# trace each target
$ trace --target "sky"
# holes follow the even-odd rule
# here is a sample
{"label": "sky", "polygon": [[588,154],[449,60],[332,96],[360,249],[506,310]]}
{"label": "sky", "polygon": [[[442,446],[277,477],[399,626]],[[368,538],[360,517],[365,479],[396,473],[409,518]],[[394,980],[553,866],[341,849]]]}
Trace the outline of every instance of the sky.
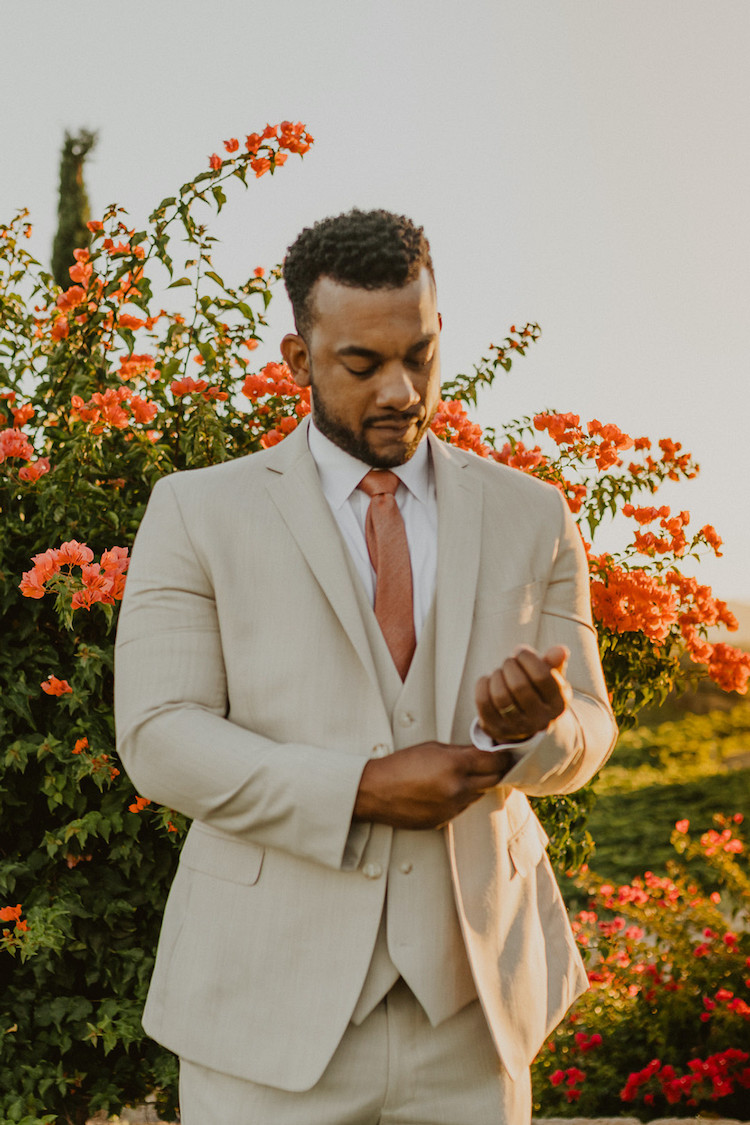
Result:
{"label": "sky", "polygon": [[[214,231],[222,240],[213,260],[228,282],[244,280],[255,265],[273,266],[303,226],[352,207],[383,207],[409,215],[424,227],[431,244],[443,322],[443,375],[466,371],[514,324],[537,320],[543,337],[480,401],[477,419],[501,432],[504,420],[553,408],[616,424],[635,436],[678,439],[702,464],[699,479],[662,489],[656,500],[692,512],[691,528],[711,522],[724,538],[724,558],[702,562],[695,572],[720,597],[750,602],[747,436],[749,413],[747,333],[750,298],[750,4],[741,0],[491,0],[200,0],[70,0],[3,0],[4,57],[0,78],[0,221],[24,205],[33,213],[32,253],[48,261],[56,223],[58,159],[64,131],[89,127],[100,133],[85,176],[94,215],[116,200],[140,226],[154,205],[207,165],[209,153],[223,152],[222,141],[285,119],[305,121],[316,142],[303,161],[293,156],[276,175],[233,190]],[[278,340],[293,326],[288,302],[279,288],[258,362],[278,358]],[[601,550],[624,542],[617,526],[600,540]]]}

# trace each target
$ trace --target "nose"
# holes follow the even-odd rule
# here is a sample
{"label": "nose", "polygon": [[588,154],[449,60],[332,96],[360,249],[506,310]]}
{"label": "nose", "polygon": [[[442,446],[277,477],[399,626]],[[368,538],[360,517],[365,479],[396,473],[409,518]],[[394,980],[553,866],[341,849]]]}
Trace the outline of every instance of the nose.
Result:
{"label": "nose", "polygon": [[401,362],[385,365],[378,384],[377,407],[398,411],[404,411],[418,404],[421,400],[421,396],[415,387],[409,371]]}

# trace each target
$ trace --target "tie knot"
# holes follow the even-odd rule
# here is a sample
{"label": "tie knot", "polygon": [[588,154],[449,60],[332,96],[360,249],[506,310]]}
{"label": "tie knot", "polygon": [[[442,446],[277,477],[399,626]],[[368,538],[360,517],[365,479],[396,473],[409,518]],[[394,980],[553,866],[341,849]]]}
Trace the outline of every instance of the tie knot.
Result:
{"label": "tie knot", "polygon": [[383,494],[394,495],[400,482],[399,477],[388,470],[370,470],[360,482],[357,487],[370,497]]}

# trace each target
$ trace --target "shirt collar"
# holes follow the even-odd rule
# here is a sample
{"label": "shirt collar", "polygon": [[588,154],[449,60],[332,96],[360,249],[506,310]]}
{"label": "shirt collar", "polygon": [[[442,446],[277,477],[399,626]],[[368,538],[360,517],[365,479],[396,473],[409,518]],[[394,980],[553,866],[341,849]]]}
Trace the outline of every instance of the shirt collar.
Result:
{"label": "shirt collar", "polygon": [[[328,439],[315,425],[311,417],[308,432],[309,449],[318,470],[323,490],[328,502],[336,509],[341,508],[372,466],[354,457]],[[396,467],[391,470],[420,502],[428,503],[431,475],[431,466],[428,443],[423,439],[410,459],[402,465]]]}

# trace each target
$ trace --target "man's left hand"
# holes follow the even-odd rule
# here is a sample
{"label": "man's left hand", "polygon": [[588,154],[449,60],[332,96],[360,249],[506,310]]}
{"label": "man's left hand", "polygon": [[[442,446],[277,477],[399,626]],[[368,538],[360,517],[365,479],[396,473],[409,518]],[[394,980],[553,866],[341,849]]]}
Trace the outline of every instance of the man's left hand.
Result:
{"label": "man's left hand", "polygon": [[496,744],[525,740],[546,729],[567,707],[573,691],[564,674],[569,652],[564,646],[555,645],[542,656],[529,646],[521,646],[497,669],[488,676],[480,677],[476,684],[475,695],[479,724],[493,739]]}

